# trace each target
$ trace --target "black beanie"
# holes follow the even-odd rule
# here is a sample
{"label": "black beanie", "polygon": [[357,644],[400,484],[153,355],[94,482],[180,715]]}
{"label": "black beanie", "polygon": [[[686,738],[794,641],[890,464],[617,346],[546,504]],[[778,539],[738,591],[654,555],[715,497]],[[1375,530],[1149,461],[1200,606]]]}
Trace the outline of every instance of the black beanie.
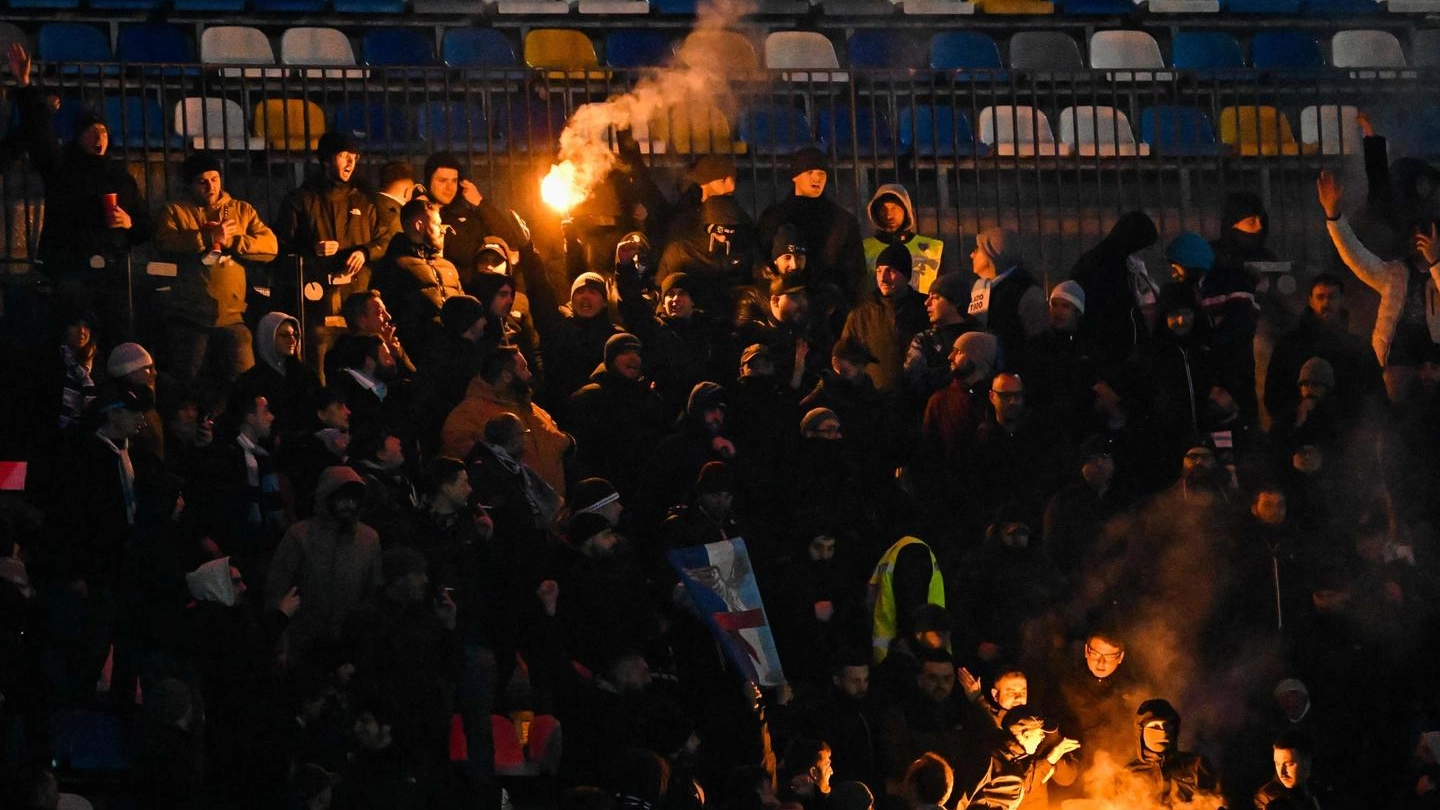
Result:
{"label": "black beanie", "polygon": [[459,295],[447,299],[442,306],[440,317],[442,326],[447,334],[460,337],[479,320],[487,315],[485,306],[475,297],[468,295]]}
{"label": "black beanie", "polygon": [[829,172],[829,166],[825,154],[815,146],[800,148],[792,155],[790,165],[790,174],[792,178],[808,171],[819,170]]}
{"label": "black beanie", "polygon": [[639,338],[630,333],[622,332],[611,336],[607,341],[604,348],[604,364],[607,368],[611,366],[616,358],[628,352],[638,352],[642,351],[643,346]]}
{"label": "black beanie", "polygon": [[889,266],[901,271],[906,278],[911,278],[913,271],[913,256],[904,244],[891,244],[881,251],[876,260],[876,267]]}
{"label": "black beanie", "polygon": [[320,136],[315,151],[317,158],[322,162],[328,161],[336,155],[343,152],[360,153],[359,141],[349,133],[331,130]]}
{"label": "black beanie", "polygon": [[202,151],[193,153],[186,157],[180,167],[182,180],[188,184],[207,172],[212,171],[221,172],[222,168],[221,162],[212,153]]}
{"label": "black beanie", "polygon": [[772,261],[782,255],[786,254],[805,255],[808,250],[797,227],[789,223],[784,223],[777,230],[773,240],[770,255]]}

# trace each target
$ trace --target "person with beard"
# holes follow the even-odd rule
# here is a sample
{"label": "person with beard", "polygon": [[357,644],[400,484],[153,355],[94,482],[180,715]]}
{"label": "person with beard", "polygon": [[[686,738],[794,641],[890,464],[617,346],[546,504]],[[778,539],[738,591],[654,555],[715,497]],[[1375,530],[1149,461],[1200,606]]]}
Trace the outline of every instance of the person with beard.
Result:
{"label": "person with beard", "polygon": [[562,499],[566,491],[564,463],[575,441],[560,429],[549,413],[531,401],[531,374],[522,354],[515,347],[501,347],[484,361],[478,374],[467,387],[465,398],[450,413],[443,426],[441,446],[443,455],[465,460],[477,443],[484,439],[486,425],[494,417],[504,413],[515,414],[524,424],[525,463]]}
{"label": "person with beard", "polygon": [[959,458],[973,439],[975,430],[983,420],[986,397],[983,383],[991,379],[997,362],[998,342],[995,336],[986,332],[968,332],[957,337],[949,353],[950,384],[929,396],[923,420],[923,446],[931,448],[930,452],[947,461]]}
{"label": "person with beard", "polygon": [[[474,490],[483,498],[501,544],[520,553],[526,561],[525,571],[539,573],[548,559],[549,549],[543,535],[552,526],[561,505],[559,498],[526,462],[527,447],[525,423],[513,413],[501,412],[484,424],[482,440],[476,443],[464,461]],[[571,506],[578,510],[584,507],[588,483],[602,482],[614,498],[614,509],[619,510],[618,495],[603,479],[582,479],[570,490]]]}
{"label": "person with beard", "polygon": [[917,673],[908,690],[886,713],[884,721],[884,749],[887,759],[887,776],[899,778],[909,763],[926,752],[934,752],[950,762],[965,763],[974,761],[979,744],[987,730],[977,726],[967,708],[963,695],[956,692],[956,667],[952,655],[943,648],[921,651]]}
{"label": "person with beard", "polygon": [[1132,781],[1147,799],[1165,807],[1174,807],[1209,798],[1220,799],[1221,790],[1217,775],[1205,756],[1179,750],[1180,716],[1170,703],[1163,699],[1152,698],[1141,704],[1137,711],[1136,723],[1139,731],[1139,756],[1128,763],[1124,777]]}
{"label": "person with beard", "polygon": [[689,179],[700,189],[700,207],[678,212],[671,221],[654,281],[662,284],[669,275],[682,271],[691,277],[692,295],[700,309],[716,313],[729,311],[733,289],[749,281],[756,258],[758,241],[754,224],[734,198],[736,170],[733,158],[726,155],[704,155],[690,168]]}
{"label": "person with beard", "polygon": [[1329,171],[1322,171],[1317,181],[1317,189],[1332,241],[1347,267],[1381,296],[1371,339],[1373,349],[1382,366],[1387,392],[1392,403],[1399,403],[1409,397],[1421,362],[1440,340],[1440,242],[1437,220],[1420,217],[1410,228],[1411,251],[1408,256],[1386,261],[1375,255],[1361,243],[1344,217],[1341,206],[1344,188]]}
{"label": "person with beard", "polygon": [[960,273],[947,273],[936,278],[931,284],[925,302],[925,308],[930,324],[929,328],[915,334],[905,352],[903,371],[909,394],[923,404],[931,395],[947,386],[953,378],[948,359],[956,339],[961,335],[976,328],[966,315],[969,291]]}
{"label": "person with beard", "polygon": [[644,346],[633,334],[622,332],[612,336],[605,344],[604,361],[590,376],[590,382],[570,396],[563,413],[562,424],[576,440],[575,462],[585,474],[605,478],[615,486],[624,500],[634,500],[646,456],[664,433],[671,419],[664,402],[645,375]]}
{"label": "person with beard", "polygon": [[805,387],[806,377],[818,374],[822,367],[825,354],[834,341],[822,319],[814,316],[808,278],[798,271],[772,279],[769,284],[769,298],[764,311],[743,313],[737,321],[734,338],[736,345],[748,346],[756,343],[766,347],[775,365],[776,376],[781,380],[790,381],[791,387],[798,391]]}
{"label": "person with beard", "polygon": [[479,371],[486,356],[499,346],[487,343],[493,319],[482,302],[471,296],[462,294],[447,298],[440,312],[442,335],[432,344],[424,372],[417,377],[414,410],[422,450],[428,454],[437,451],[441,429],[447,415],[463,399],[466,388]]}
{"label": "person with beard", "polygon": [[[662,526],[665,549],[678,549],[752,536],[742,530],[734,509],[735,479],[729,466],[723,462],[711,461],[702,467],[686,501],[671,508]],[[766,564],[774,556],[751,538],[747,546],[753,563]]]}
{"label": "person with beard", "polygon": [[360,520],[375,529],[385,547],[397,543],[414,543],[409,531],[420,506],[420,491],[410,471],[414,466],[406,457],[404,442],[395,430],[383,430],[371,436],[352,443],[351,466],[361,473],[366,484],[365,497],[361,505]]}
{"label": "person with beard", "polygon": [[648,527],[658,526],[669,508],[683,499],[690,482],[695,481],[701,469],[710,461],[736,462],[737,450],[726,429],[727,397],[722,387],[709,381],[696,384],[688,398],[686,410],[675,431],[663,439],[654,447],[641,478],[637,504],[642,535]]}
{"label": "person with beard", "polygon": [[1299,434],[1332,448],[1342,447],[1345,429],[1353,426],[1355,414],[1341,414],[1333,391],[1337,384],[1333,367],[1323,358],[1311,357],[1302,365],[1294,383],[1300,395],[1293,410],[1274,414],[1271,434],[1282,445]]}
{"label": "person with beard", "polygon": [[878,256],[890,245],[900,245],[912,254],[914,270],[910,277],[910,283],[917,290],[928,290],[932,282],[940,275],[944,244],[939,238],[922,236],[917,233],[918,225],[909,193],[901,184],[883,184],[877,190],[866,207],[867,216],[874,230],[873,235],[863,240],[862,245],[868,269],[873,274]]}
{"label": "person with beard", "polygon": [[1031,540],[1029,511],[1020,503],[1010,501],[999,509],[985,532],[983,545],[963,557],[949,581],[952,592],[948,604],[960,606],[969,618],[968,627],[981,646],[998,649],[1000,655],[1014,658],[1020,656],[1024,625],[1052,608],[1064,593],[1063,581],[1042,551]]}
{"label": "person with beard", "polygon": [[823,696],[803,711],[804,735],[825,740],[832,748],[832,764],[836,781],[855,780],[879,786],[884,783],[883,755],[881,734],[883,717],[869,691],[870,659],[863,649],[831,645],[827,672],[830,682]]}
{"label": "person with beard", "polygon": [[560,307],[555,317],[539,324],[545,347],[546,371],[546,401],[555,407],[588,382],[595,368],[603,363],[605,345],[610,338],[621,331],[612,321],[607,301],[608,285],[603,276],[593,272],[584,272],[571,283],[569,303]]}
{"label": "person with beard", "polygon": [[222,187],[221,162],[212,153],[198,152],[185,157],[180,172],[190,199],[166,205],[156,229],[156,245],[161,254],[180,266],[173,288],[166,325],[171,347],[170,370],[186,385],[207,369],[216,370],[221,381],[229,382],[255,364],[251,350],[252,336],[243,319],[249,288],[246,265],[270,263],[278,253],[278,240],[249,203],[233,199]]}
{"label": "person with beard", "polygon": [[771,244],[784,224],[793,223],[801,229],[800,240],[813,250],[808,260],[812,278],[819,283],[831,285],[842,293],[846,302],[854,302],[863,296],[868,269],[858,221],[854,214],[824,196],[830,169],[825,153],[814,147],[803,147],[791,155],[789,169],[793,190],[790,196],[772,205],[761,213],[757,225],[759,245]]}
{"label": "person with beard", "polygon": [[1210,350],[1216,383],[1229,391],[1249,417],[1256,414],[1254,341],[1258,314],[1253,283],[1244,271],[1229,271],[1216,269],[1214,250],[1201,236],[1187,231],[1180,234],[1166,246],[1165,256],[1171,267],[1171,281],[1188,289],[1199,316],[1204,318],[1206,342]]}
{"label": "person with beard", "polygon": [[[853,569],[844,561],[858,555],[856,535],[829,527],[844,525],[839,517],[826,513],[824,519],[803,518],[797,522],[801,527],[789,537],[803,539],[803,550],[760,572],[764,584],[771,585],[766,594],[768,613],[778,648],[784,650],[787,678],[797,683],[821,683],[830,672],[836,654],[864,623],[864,611]],[[868,684],[868,658],[861,657],[866,666],[864,676]],[[857,774],[851,777],[869,780],[869,774]],[[842,538],[846,547],[843,553],[839,548]],[[791,539],[793,549],[801,545]],[[821,514],[814,510],[805,510],[811,514]]]}
{"label": "person with beard", "polygon": [[999,338],[1001,354],[1007,366],[1018,368],[1023,367],[1028,342],[1044,332],[1048,324],[1048,314],[1045,291],[1023,265],[1018,234],[993,226],[982,231],[976,236],[976,246],[971,254],[972,269],[977,277],[971,288],[968,313],[982,328]]}
{"label": "person with beard", "polygon": [[364,291],[369,287],[371,265],[382,257],[394,233],[381,218],[370,196],[351,183],[361,148],[352,135],[333,131],[320,136],[314,153],[323,171],[302,184],[283,200],[275,228],[283,251],[300,257],[303,286],[296,290],[294,274],[280,271],[275,280],[275,301],[299,301],[303,310],[311,361],[317,369],[325,369],[324,357],[343,329],[339,324],[342,303],[348,294]]}
{"label": "person with beard", "polygon": [[404,380],[398,379],[398,368],[385,343],[376,336],[350,337],[336,349],[339,372],[331,382],[342,395],[351,413],[350,426],[353,441],[370,441],[386,430],[400,430],[406,432],[407,442],[414,439],[406,430],[406,420],[409,415],[409,390]]}
{"label": "person with beard", "polygon": [[215,540],[221,548],[245,560],[254,560],[271,549],[284,530],[286,519],[274,455],[274,428],[277,420],[264,396],[254,395],[247,391],[237,391],[232,397],[221,424],[220,434],[205,452],[190,491],[190,500],[195,512],[197,526]]}
{"label": "person with beard", "polygon": [[[14,100],[18,121],[8,140],[24,148],[44,183],[46,217],[36,253],[37,261],[64,301],[101,316],[101,334],[111,341],[129,335],[125,316],[134,316],[127,298],[128,251],[150,239],[153,227],[135,181],[124,165],[108,157],[110,138],[106,122],[88,110],[75,117],[72,133],[54,133],[55,114],[49,98],[31,83],[32,60],[21,43],[12,42],[6,56],[18,89]],[[72,138],[62,146],[61,135]]]}
{"label": "person with beard", "polygon": [[455,265],[441,254],[447,240],[446,227],[442,222],[439,205],[422,200],[413,200],[401,209],[399,222],[402,230],[390,242],[383,258],[376,267],[372,284],[396,309],[396,333],[421,357],[427,356],[429,346],[444,334],[440,315],[446,299],[463,294]]}
{"label": "person with beard", "polygon": [[275,311],[261,317],[254,334],[256,364],[236,380],[235,389],[247,396],[264,397],[275,417],[275,435],[288,435],[302,427],[306,420],[305,409],[318,393],[321,387],[318,375],[302,361],[300,324],[296,318],[286,313]]}
{"label": "person with beard", "polygon": [[1334,394],[1342,412],[1353,415],[1371,412],[1378,409],[1384,401],[1384,381],[1373,350],[1347,329],[1344,281],[1334,274],[1321,273],[1311,280],[1305,308],[1295,329],[1276,340],[1265,375],[1264,405],[1271,417],[1292,412],[1298,404],[1299,393],[1294,384],[1302,365],[1311,358],[1324,358],[1335,372]]}
{"label": "person with beard", "polygon": [[316,490],[313,516],[290,525],[282,539],[269,568],[265,584],[266,609],[277,609],[293,587],[298,589],[303,602],[287,631],[287,651],[292,661],[301,659],[318,643],[337,636],[348,614],[378,591],[383,584],[379,539],[374,529],[359,522],[359,511],[365,487],[362,477],[350,467],[336,466],[323,470]]}
{"label": "person with beard", "polygon": [[911,287],[909,280],[912,273],[912,254],[901,245],[889,245],[876,259],[876,290],[865,298],[847,316],[840,338],[842,343],[848,340],[858,341],[876,358],[863,368],[879,391],[888,394],[899,388],[905,351],[915,335],[926,327],[924,298]]}
{"label": "person with beard", "polygon": [[1077,259],[1070,276],[1084,289],[1089,317],[1087,322],[1093,331],[1103,366],[1114,366],[1126,360],[1136,348],[1148,342],[1151,334],[1152,311],[1159,291],[1138,254],[1158,242],[1158,232],[1151,218],[1142,211],[1133,211],[1122,215],[1103,240]]}

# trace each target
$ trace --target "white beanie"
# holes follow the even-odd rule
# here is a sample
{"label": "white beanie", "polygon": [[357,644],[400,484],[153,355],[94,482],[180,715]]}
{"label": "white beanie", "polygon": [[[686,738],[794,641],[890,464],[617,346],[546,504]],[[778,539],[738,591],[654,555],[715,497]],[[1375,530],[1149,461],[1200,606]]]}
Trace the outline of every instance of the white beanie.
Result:
{"label": "white beanie", "polygon": [[1085,311],[1085,293],[1083,287],[1073,280],[1067,280],[1058,284],[1051,290],[1048,300],[1053,301],[1056,297],[1070,302],[1082,315]]}
{"label": "white beanie", "polygon": [[139,344],[131,342],[118,345],[114,347],[109,355],[106,368],[110,377],[117,378],[127,375],[144,367],[154,365],[153,359],[147,350]]}

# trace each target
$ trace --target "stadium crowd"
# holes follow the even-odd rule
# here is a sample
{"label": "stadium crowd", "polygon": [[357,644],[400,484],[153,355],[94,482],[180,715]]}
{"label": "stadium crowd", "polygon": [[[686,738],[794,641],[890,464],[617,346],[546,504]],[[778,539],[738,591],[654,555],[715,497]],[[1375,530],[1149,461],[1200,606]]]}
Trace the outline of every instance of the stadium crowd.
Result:
{"label": "stadium crowd", "polygon": [[[860,217],[826,199],[826,155],[802,148],[789,164],[794,192],[753,219],[735,199],[736,168],[726,156],[700,157],[679,200],[666,199],[630,142],[603,189],[609,217],[580,212],[548,263],[522,222],[467,179],[455,155],[379,166],[374,194],[359,183],[360,146],[340,132],[319,139],[315,170],[269,219],[225,191],[223,162],[201,151],[181,163],[184,194],[151,212],[93,116],[58,134],[23,47],[8,52],[20,112],[5,153],[26,155],[45,180],[46,221],[36,255],[49,292],[28,331],[10,310],[2,429],[26,445],[25,490],[0,512],[0,752],[7,808],[54,808],[84,792],[95,806],[143,808],[857,808],[1418,808],[1440,807],[1436,529],[1440,496],[1440,252],[1434,203],[1440,172],[1416,160],[1389,161],[1383,136],[1367,136],[1364,200],[1323,172],[1316,195],[1339,261],[1311,279],[1298,318],[1257,287],[1256,262],[1273,262],[1261,198],[1232,193],[1218,234],[1161,234],[1145,212],[1128,212],[1047,291],[1012,231],[982,229],[964,271],[948,240],[921,234],[907,189],[881,185]],[[667,552],[743,538],[785,679],[758,685],[741,632],[711,632]],[[125,255],[142,243],[175,268],[170,291],[139,315],[149,346],[128,330]],[[1362,283],[1380,295],[1369,340],[1350,331],[1346,294]],[[124,768],[101,773],[78,760],[106,742],[124,751]],[[1167,267],[1147,269],[1141,257],[1160,244]],[[1257,328],[1274,336],[1257,364]]]}

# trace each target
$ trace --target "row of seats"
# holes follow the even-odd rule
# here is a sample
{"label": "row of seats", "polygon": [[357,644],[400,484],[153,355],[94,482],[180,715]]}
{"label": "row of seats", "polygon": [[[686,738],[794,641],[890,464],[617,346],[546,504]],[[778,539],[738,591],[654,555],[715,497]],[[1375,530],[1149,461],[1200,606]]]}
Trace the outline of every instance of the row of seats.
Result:
{"label": "row of seats", "polygon": [[[1363,140],[1352,105],[1309,105],[1298,110],[1299,138],[1288,114],[1269,105],[1231,105],[1218,110],[1218,132],[1207,109],[1162,104],[1140,110],[1138,139],[1127,112],[1107,105],[1068,106],[1057,113],[1058,137],[1047,112],[1033,106],[1003,105],[980,108],[973,127],[965,110],[952,104],[916,103],[902,106],[894,114],[883,108],[837,104],[821,107],[811,116],[803,108],[782,104],[753,104],[742,110],[733,129],[719,109],[675,109],[635,126],[634,135],[650,153],[724,152],[784,155],[811,144],[837,154],[939,158],[980,155],[1133,157],[1152,154],[1167,156],[1358,154]],[[127,148],[310,151],[325,130],[345,131],[359,138],[369,151],[406,151],[443,146],[474,151],[549,151],[565,121],[561,110],[543,105],[506,105],[488,117],[482,105],[466,101],[434,100],[405,106],[374,97],[338,102],[327,112],[311,99],[273,98],[260,101],[248,115],[234,99],[189,96],[175,103],[168,120],[158,101],[147,96],[106,96],[102,105],[116,144]],[[57,132],[85,108],[82,101],[67,98],[57,113]],[[612,133],[591,133],[603,139]]]}
{"label": "row of seats", "polygon": [[[1133,30],[1097,31],[1088,42],[1088,62],[1075,39],[1062,31],[1025,31],[1011,36],[1006,60],[998,42],[982,31],[944,30],[923,41],[902,30],[859,30],[845,44],[848,69],[1000,70],[1004,68],[1057,71],[1124,68],[1208,70],[1432,67],[1440,64],[1440,28],[1414,32],[1409,59],[1395,34],[1382,30],[1337,31],[1328,42],[1329,59],[1314,31],[1266,28],[1253,34],[1246,50],[1234,35],[1221,31],[1183,30],[1172,36],[1168,61],[1151,33]],[[387,26],[363,31],[358,55],[349,37],[335,27],[292,27],[280,35],[278,56],[269,36],[255,27],[214,25],[201,32],[198,55],[184,28],[160,22],[120,26],[113,53],[106,32],[85,23],[58,22],[43,25],[38,32],[38,58],[45,62],[227,64],[229,75],[282,76],[288,66],[348,68],[440,65],[477,69],[521,67],[515,47],[504,31],[479,27],[450,28],[443,32],[438,57],[432,30]],[[525,67],[584,71],[602,66],[623,69],[661,64],[672,55],[676,40],[666,32],[650,29],[618,30],[607,33],[599,46],[582,31],[566,28],[540,28],[527,31],[522,44]],[[845,78],[836,46],[825,34],[807,31],[779,31],[766,34],[759,52],[743,33],[717,30],[704,35],[718,40],[703,52],[727,60],[727,68],[738,74],[766,69],[806,72],[790,77],[801,80]],[[308,70],[310,77],[365,77],[365,71]],[[9,38],[24,41],[24,34],[15,28]],[[0,24],[0,47],[6,40],[5,24]]]}
{"label": "row of seats", "polygon": [[[759,0],[757,15],[806,16],[816,7],[828,14],[845,16],[898,14],[947,15],[975,14],[1004,15],[1133,16],[1139,14],[1182,14],[1213,13],[1314,16],[1327,19],[1385,13],[1424,14],[1440,12],[1440,0],[1139,0],[918,0],[827,0],[813,5],[807,0]],[[648,14],[695,16],[699,0],[6,0],[11,9],[35,12],[86,8],[98,11],[153,12],[169,8],[182,12],[253,12],[259,14],[317,14],[329,12],[360,15],[433,14],[479,14],[488,12],[520,16]]]}

